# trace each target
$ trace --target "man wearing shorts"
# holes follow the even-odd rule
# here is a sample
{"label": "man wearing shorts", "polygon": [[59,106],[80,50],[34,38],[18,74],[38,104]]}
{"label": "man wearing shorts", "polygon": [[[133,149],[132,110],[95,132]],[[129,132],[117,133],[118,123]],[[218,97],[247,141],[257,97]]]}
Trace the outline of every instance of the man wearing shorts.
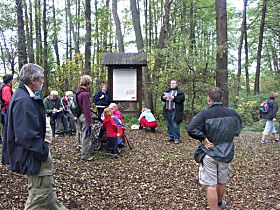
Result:
{"label": "man wearing shorts", "polygon": [[199,183],[207,186],[207,198],[211,210],[219,210],[225,207],[226,203],[223,199],[225,192],[225,184],[228,178],[230,170],[230,164],[234,155],[234,145],[233,141],[234,137],[239,135],[241,128],[241,120],[237,113],[232,109],[227,108],[222,105],[222,90],[219,88],[213,88],[208,90],[208,101],[209,107],[199,112],[191,121],[187,126],[188,135],[193,138],[199,140],[202,144],[201,146],[204,153],[206,154],[200,164],[199,173]]}

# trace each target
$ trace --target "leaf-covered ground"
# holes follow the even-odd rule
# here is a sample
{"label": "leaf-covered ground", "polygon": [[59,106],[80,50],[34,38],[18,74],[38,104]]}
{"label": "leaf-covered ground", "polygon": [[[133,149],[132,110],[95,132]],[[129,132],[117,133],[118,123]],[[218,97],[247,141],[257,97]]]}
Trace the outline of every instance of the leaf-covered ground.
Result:
{"label": "leaf-covered ground", "polygon": [[[196,140],[191,140],[183,133],[183,143],[177,145],[166,142],[165,132],[147,133],[136,130],[129,130],[126,134],[135,147],[134,151],[126,147],[119,159],[112,159],[105,155],[105,151],[97,151],[94,162],[80,162],[79,157],[79,152],[74,148],[75,138],[66,138],[55,140],[52,145],[52,151],[54,162],[54,175],[56,188],[59,199],[67,208],[84,209],[192,209],[201,210],[207,209],[206,189],[197,183],[197,177],[198,166],[193,159],[193,150],[197,144]],[[227,186],[228,191],[225,197],[228,204],[227,209],[238,209],[265,210],[280,209],[280,166],[279,162],[280,154],[280,144],[273,142],[265,145],[258,143],[259,139],[256,135],[241,135],[236,141],[236,149],[235,158],[232,165],[232,174]],[[28,195],[27,190],[27,178],[13,173],[5,166],[0,165],[0,172],[4,178],[0,182],[0,209],[23,209]]]}

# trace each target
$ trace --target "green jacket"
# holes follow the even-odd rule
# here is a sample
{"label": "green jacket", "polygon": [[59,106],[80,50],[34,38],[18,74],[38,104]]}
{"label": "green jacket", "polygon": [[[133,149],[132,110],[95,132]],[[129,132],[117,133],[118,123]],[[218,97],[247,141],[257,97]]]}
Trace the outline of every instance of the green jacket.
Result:
{"label": "green jacket", "polygon": [[53,112],[52,111],[54,108],[58,109],[62,108],[61,100],[60,97],[57,97],[57,99],[53,101],[50,98],[50,96],[48,96],[44,99],[43,103],[44,103],[45,110],[48,116],[49,115]]}

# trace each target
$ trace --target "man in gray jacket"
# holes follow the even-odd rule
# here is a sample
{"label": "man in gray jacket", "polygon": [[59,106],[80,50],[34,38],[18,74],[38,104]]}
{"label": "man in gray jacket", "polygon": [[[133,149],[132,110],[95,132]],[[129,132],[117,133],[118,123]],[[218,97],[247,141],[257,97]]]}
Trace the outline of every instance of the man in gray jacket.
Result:
{"label": "man in gray jacket", "polygon": [[205,154],[200,165],[199,174],[199,183],[207,186],[207,198],[211,210],[223,209],[227,203],[223,199],[225,192],[225,184],[228,178],[230,170],[230,162],[232,161],[234,154],[234,145],[233,141],[234,137],[239,135],[241,128],[241,120],[237,113],[232,109],[227,108],[222,106],[222,90],[219,88],[213,88],[208,91],[208,101],[209,107],[203,110],[196,115],[187,126],[187,130],[190,137],[200,140],[202,149]]}

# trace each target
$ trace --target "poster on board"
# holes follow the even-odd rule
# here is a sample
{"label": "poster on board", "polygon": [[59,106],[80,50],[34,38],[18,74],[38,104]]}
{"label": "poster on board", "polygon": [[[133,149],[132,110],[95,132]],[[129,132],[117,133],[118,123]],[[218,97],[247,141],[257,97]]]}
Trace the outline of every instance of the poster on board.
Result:
{"label": "poster on board", "polygon": [[137,70],[135,69],[113,69],[113,101],[137,101]]}

